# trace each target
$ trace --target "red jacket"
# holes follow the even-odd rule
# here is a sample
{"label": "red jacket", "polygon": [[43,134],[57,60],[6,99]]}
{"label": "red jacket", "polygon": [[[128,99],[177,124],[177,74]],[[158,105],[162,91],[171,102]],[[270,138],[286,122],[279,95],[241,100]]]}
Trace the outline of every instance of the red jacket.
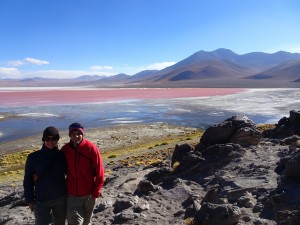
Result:
{"label": "red jacket", "polygon": [[83,140],[77,148],[73,147],[70,142],[64,145],[62,149],[65,155],[67,162],[68,166],[67,179],[66,177],[67,189],[68,195],[77,196],[82,196],[91,195],[95,198],[100,197],[100,192],[103,186],[104,182],[104,168],[101,155],[99,150],[96,145],[87,139],[83,139]]}

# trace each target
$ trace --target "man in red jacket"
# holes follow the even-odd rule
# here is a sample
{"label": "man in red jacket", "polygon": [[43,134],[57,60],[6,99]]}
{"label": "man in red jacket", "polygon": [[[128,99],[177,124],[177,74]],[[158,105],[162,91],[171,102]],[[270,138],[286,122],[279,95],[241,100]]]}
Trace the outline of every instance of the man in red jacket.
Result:
{"label": "man in red jacket", "polygon": [[64,145],[62,149],[65,155],[68,166],[67,176],[66,180],[68,197],[67,202],[67,220],[69,225],[86,225],[90,224],[91,219],[97,198],[100,197],[100,193],[104,183],[104,168],[100,151],[94,143],[84,138],[84,129],[82,125],[78,123],[74,123],[69,126],[69,132],[70,142]]}

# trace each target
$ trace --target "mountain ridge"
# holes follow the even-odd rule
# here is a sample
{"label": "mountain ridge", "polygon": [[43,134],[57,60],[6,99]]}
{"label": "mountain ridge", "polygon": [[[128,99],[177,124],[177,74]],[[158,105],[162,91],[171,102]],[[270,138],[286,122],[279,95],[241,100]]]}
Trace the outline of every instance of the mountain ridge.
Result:
{"label": "mountain ridge", "polygon": [[112,76],[83,75],[73,79],[48,79],[34,78],[18,80],[6,79],[0,79],[0,86],[9,86],[13,85],[20,86],[45,86],[49,85],[60,86],[81,86],[106,87],[295,87],[299,87],[300,71],[300,54],[280,51],[274,53],[254,52],[239,55],[231,50],[223,48],[220,48],[210,52],[201,50],[193,54],[171,66],[160,70],[149,70],[141,71],[133,75],[128,75],[123,73]]}

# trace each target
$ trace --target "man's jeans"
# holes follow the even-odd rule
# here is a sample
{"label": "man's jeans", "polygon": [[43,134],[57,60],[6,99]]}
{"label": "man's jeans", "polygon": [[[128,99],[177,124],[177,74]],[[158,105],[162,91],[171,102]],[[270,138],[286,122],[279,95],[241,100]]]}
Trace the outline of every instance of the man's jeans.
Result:
{"label": "man's jeans", "polygon": [[53,225],[65,225],[66,211],[66,205],[67,201],[66,200],[66,196],[62,196],[62,197],[46,202],[38,202],[34,205],[35,225],[48,225],[53,222]]}
{"label": "man's jeans", "polygon": [[67,201],[67,220],[69,225],[89,225],[90,223],[96,201],[96,199],[88,195],[88,196],[77,197],[73,196],[68,196]]}

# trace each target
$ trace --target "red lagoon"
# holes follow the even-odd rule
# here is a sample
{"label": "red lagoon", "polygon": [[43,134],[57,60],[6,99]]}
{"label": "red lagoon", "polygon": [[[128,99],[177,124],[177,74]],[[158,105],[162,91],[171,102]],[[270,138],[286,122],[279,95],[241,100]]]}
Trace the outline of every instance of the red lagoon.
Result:
{"label": "red lagoon", "polygon": [[145,88],[147,89],[139,88],[124,88],[118,89],[114,88],[108,89],[85,89],[87,88],[79,89],[48,89],[29,90],[0,90],[0,102],[1,106],[30,106],[37,105],[60,104],[70,104],[91,103],[123,100],[144,99],[159,99],[182,98],[198,97],[234,94],[243,91],[243,89],[233,88]]}

